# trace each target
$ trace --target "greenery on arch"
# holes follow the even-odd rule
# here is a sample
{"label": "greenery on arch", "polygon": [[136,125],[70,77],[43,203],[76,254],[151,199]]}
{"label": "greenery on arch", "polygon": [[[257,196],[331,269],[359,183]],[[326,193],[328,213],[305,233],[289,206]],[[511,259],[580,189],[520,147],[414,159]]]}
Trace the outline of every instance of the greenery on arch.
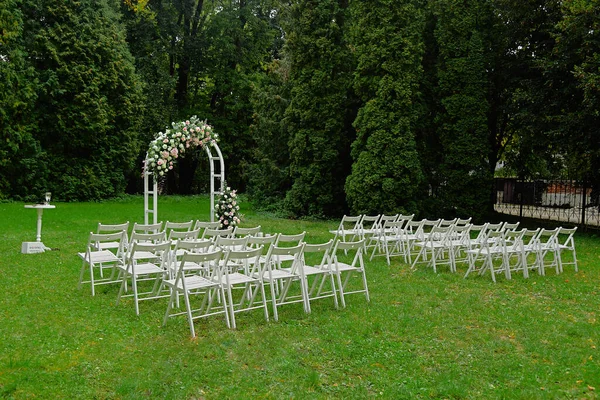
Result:
{"label": "greenery on arch", "polygon": [[165,177],[166,173],[174,167],[178,158],[182,157],[189,148],[203,147],[209,145],[214,146],[218,140],[218,135],[213,132],[213,128],[204,121],[197,118],[197,116],[192,116],[189,120],[178,122],[172,122],[171,128],[167,127],[164,132],[159,132],[153,141],[150,142],[144,167],[153,175],[157,181]]}

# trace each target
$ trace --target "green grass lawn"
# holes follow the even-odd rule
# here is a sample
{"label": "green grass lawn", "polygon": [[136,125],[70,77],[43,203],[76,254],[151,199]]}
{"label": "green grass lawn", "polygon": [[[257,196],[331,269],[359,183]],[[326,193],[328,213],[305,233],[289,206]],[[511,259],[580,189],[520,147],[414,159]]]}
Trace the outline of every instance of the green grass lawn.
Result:
{"label": "green grass lawn", "polygon": [[[515,275],[510,282],[499,276],[495,285],[488,276],[472,275],[463,280],[465,265],[454,275],[442,267],[438,275],[423,266],[414,271],[396,258],[389,267],[382,257],[366,264],[372,302],[367,303],[363,295],[347,296],[347,308],[336,310],[330,298],[312,303],[312,315],[303,314],[301,303],[280,307],[280,322],[265,322],[261,310],[237,316],[238,330],[228,330],[221,316],[196,322],[197,339],[191,339],[185,317],[171,319],[166,327],[161,327],[167,299],[143,302],[139,318],[135,314],[132,298],[115,305],[118,287],[101,287],[93,298],[88,287],[76,289],[81,262],[75,253],[84,250],[89,232],[96,229],[96,223],[143,222],[143,204],[141,196],[101,203],[58,203],[56,209],[45,211],[42,239],[54,251],[28,255],[20,254],[21,242],[35,240],[36,211],[24,209],[23,203],[0,203],[2,226],[0,233],[0,339],[0,398],[91,399],[167,398],[172,399],[229,398],[354,398],[377,397],[399,399],[422,398],[502,398],[531,399],[596,398],[600,387],[600,314],[600,237],[578,233],[576,237],[580,273],[569,268],[560,276],[549,270],[546,277]],[[296,233],[307,230],[307,242],[328,241],[338,221],[289,221],[255,213],[246,204],[244,226],[262,225],[264,232]],[[161,221],[209,220],[207,197],[160,197],[159,214]]]}

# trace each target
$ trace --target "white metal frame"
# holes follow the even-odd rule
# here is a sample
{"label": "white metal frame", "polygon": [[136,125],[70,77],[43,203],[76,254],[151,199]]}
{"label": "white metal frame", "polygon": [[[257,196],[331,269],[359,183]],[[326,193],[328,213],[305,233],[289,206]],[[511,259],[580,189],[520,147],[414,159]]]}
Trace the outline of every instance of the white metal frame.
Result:
{"label": "white metal frame", "polygon": [[[211,222],[214,222],[214,215],[215,195],[223,192],[225,179],[225,169],[224,160],[220,149],[217,143],[213,142],[212,144],[203,146],[208,156],[210,165],[210,214]],[[152,184],[150,183],[152,174],[145,166],[144,169],[144,223],[149,224],[149,215],[153,214],[153,223],[157,223],[158,219],[158,209],[157,205],[158,199],[158,184],[157,179],[152,179]],[[211,151],[211,147],[215,149],[216,155]],[[219,191],[215,190],[217,180]],[[150,203],[150,195],[152,195],[152,200]]]}

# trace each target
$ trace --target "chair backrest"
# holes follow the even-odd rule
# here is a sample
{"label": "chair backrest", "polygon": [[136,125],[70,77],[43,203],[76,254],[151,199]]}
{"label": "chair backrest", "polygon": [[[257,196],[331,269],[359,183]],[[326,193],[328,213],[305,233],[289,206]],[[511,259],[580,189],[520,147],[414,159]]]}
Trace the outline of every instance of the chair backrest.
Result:
{"label": "chair backrest", "polygon": [[202,240],[202,239],[194,241],[182,240],[180,239],[175,242],[175,255],[180,255],[185,252],[202,253],[207,252],[209,248],[214,247],[214,243],[209,240]]}
{"label": "chair backrest", "polygon": [[197,220],[194,225],[194,229],[199,229],[203,230],[207,228],[212,229],[218,229],[220,225],[220,222],[216,221],[217,222],[208,222]]}
{"label": "chair backrest", "polygon": [[267,249],[276,243],[279,237],[279,234],[272,234],[274,235],[256,236],[249,236],[248,239],[247,246],[250,248],[257,248],[261,246]]}
{"label": "chair backrest", "polygon": [[516,231],[518,228],[520,223],[519,222],[513,223],[507,223],[505,222],[501,229],[507,231]]}
{"label": "chair backrest", "polygon": [[168,237],[171,231],[175,231],[184,232],[189,231],[193,229],[194,222],[195,221],[192,220],[185,222],[176,222],[166,221],[164,225],[164,229],[166,232]]}
{"label": "chair backrest", "polygon": [[260,233],[262,229],[260,225],[259,226],[248,228],[242,228],[238,226],[236,226],[233,232],[233,235],[237,237],[248,236],[254,236]]}
{"label": "chair backrest", "polygon": [[430,231],[427,239],[432,242],[443,242],[449,244],[452,239],[453,226],[433,226]]}
{"label": "chair backrest", "polygon": [[411,219],[407,221],[403,229],[405,234],[410,234],[418,236],[418,235],[422,234],[423,228],[423,221],[425,220],[416,221]]}
{"label": "chair backrest", "polygon": [[566,228],[560,227],[557,239],[559,244],[560,244],[571,249],[573,249],[575,246],[574,240],[574,236],[577,230],[577,227],[571,228]]}
{"label": "chair backrest", "polygon": [[168,239],[173,241],[178,240],[186,240],[190,241],[197,240],[199,236],[200,232],[200,229],[195,229],[193,230],[185,231],[171,230],[168,234]]}
{"label": "chair backrest", "polygon": [[198,253],[186,253],[182,255],[177,265],[177,280],[183,280],[182,285],[184,289],[186,288],[185,283],[186,268],[191,263],[198,265],[202,265],[203,277],[210,280],[213,277],[218,277],[217,281],[220,281],[221,275],[221,270],[219,261],[223,258],[223,251],[220,249],[214,249],[210,251]]}
{"label": "chair backrest", "polygon": [[432,228],[439,225],[441,221],[441,219],[431,220],[427,219],[423,219],[421,222],[422,231],[427,232],[431,231]]}
{"label": "chair backrest", "polygon": [[[160,243],[152,243],[134,242],[131,247],[129,262],[130,266],[144,259],[150,259],[154,260],[158,257],[158,262],[162,268],[167,269],[170,256],[171,242],[169,241],[164,241]],[[141,257],[137,257],[136,254],[141,254]]]}
{"label": "chair backrest", "polygon": [[155,224],[150,224],[134,223],[132,230],[132,233],[154,233],[161,232],[162,230],[162,221]]}
{"label": "chair backrest", "polygon": [[276,244],[278,246],[282,243],[286,243],[290,244],[299,243],[304,240],[304,238],[306,234],[305,230],[304,232],[297,234],[280,234]]}
{"label": "chair backrest", "polygon": [[[322,269],[325,268],[330,268],[331,259],[330,258],[330,254],[333,247],[333,241],[331,238],[327,243],[312,244],[306,243],[304,247],[303,254],[303,261],[305,265],[315,266]],[[314,258],[318,256],[318,259]]]}
{"label": "chair backrest", "polygon": [[360,228],[363,233],[366,232],[372,232],[376,229],[377,229],[381,215],[376,215],[372,216],[364,215],[362,219],[360,224]]}
{"label": "chair backrest", "polygon": [[249,237],[247,236],[235,238],[219,236],[215,238],[214,245],[226,251],[231,250],[245,250],[247,247]]}
{"label": "chair backrest", "polygon": [[[302,265],[303,256],[303,252],[305,245],[304,241],[296,246],[286,247],[271,246],[268,251],[266,256],[265,265],[268,271],[282,267],[289,268],[291,273],[295,274]],[[281,256],[285,256],[284,262],[281,260]]]}
{"label": "chair backrest", "polygon": [[380,216],[379,223],[380,227],[381,226],[387,221],[395,221],[399,219],[397,218],[403,217],[399,214],[391,215],[387,215],[383,214]]}
{"label": "chair backrest", "polygon": [[381,236],[385,235],[392,236],[399,236],[403,234],[403,229],[405,225],[409,221],[405,220],[396,220],[394,221],[386,221],[381,228],[380,233]]}
{"label": "chair backrest", "polygon": [[486,229],[492,231],[499,231],[503,229],[504,223],[500,222],[501,223],[487,223],[487,225]]}
{"label": "chair backrest", "polygon": [[468,246],[470,241],[470,234],[472,227],[471,223],[466,225],[454,225],[452,228],[452,232],[451,236],[454,243],[461,246]]}
{"label": "chair backrest", "polygon": [[[260,260],[263,250],[262,246],[254,249],[236,250],[231,250],[225,252],[225,271],[229,271],[229,269],[237,269],[241,266],[243,266],[248,276],[258,276],[262,273],[263,265]],[[227,272],[227,284],[230,285],[229,276]]]}
{"label": "chair backrest", "polygon": [[205,229],[202,236],[203,239],[209,239],[214,240],[218,237],[231,237],[231,236],[233,232],[233,228],[231,227],[226,228],[228,229],[219,229],[205,228]]}
{"label": "chair backrest", "polygon": [[96,233],[117,233],[123,231],[128,232],[130,224],[129,220],[127,222],[119,224],[104,224],[100,222],[98,224]]}
{"label": "chair backrest", "polygon": [[437,226],[444,227],[455,225],[455,224],[457,220],[456,218],[452,219],[440,219],[437,225]]}
{"label": "chair backrest", "polygon": [[166,238],[165,232],[151,233],[139,233],[134,231],[131,235],[130,240],[130,245],[135,243],[139,243],[154,244],[164,242]]}
{"label": "chair backrest", "polygon": [[547,229],[542,228],[539,233],[538,236],[538,243],[542,245],[543,246],[555,246],[557,242],[557,238],[561,228]]}
{"label": "chair backrest", "polygon": [[470,224],[472,219],[471,217],[463,219],[459,218],[456,219],[455,224],[457,226],[461,226]]}

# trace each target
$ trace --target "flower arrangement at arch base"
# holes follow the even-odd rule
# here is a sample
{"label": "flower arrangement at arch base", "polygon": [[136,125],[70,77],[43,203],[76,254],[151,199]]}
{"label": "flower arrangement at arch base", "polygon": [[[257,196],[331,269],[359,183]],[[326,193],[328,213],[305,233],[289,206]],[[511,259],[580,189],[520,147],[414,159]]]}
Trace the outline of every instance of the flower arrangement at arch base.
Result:
{"label": "flower arrangement at arch base", "polygon": [[217,196],[215,204],[215,216],[220,225],[219,224],[220,229],[226,229],[229,227],[236,227],[241,221],[242,216],[240,213],[239,201],[236,190],[231,190],[231,187],[226,187],[224,191]]}
{"label": "flower arrangement at arch base", "polygon": [[183,156],[186,150],[190,148],[201,147],[208,145],[214,145],[218,139],[218,135],[214,133],[212,127],[204,121],[199,120],[196,116],[192,116],[189,120],[178,122],[173,122],[171,128],[167,127],[165,131],[158,134],[152,142],[150,142],[145,163],[145,167],[147,171],[153,174],[156,181],[158,181],[165,176],[168,171],[173,169],[177,159]]}

